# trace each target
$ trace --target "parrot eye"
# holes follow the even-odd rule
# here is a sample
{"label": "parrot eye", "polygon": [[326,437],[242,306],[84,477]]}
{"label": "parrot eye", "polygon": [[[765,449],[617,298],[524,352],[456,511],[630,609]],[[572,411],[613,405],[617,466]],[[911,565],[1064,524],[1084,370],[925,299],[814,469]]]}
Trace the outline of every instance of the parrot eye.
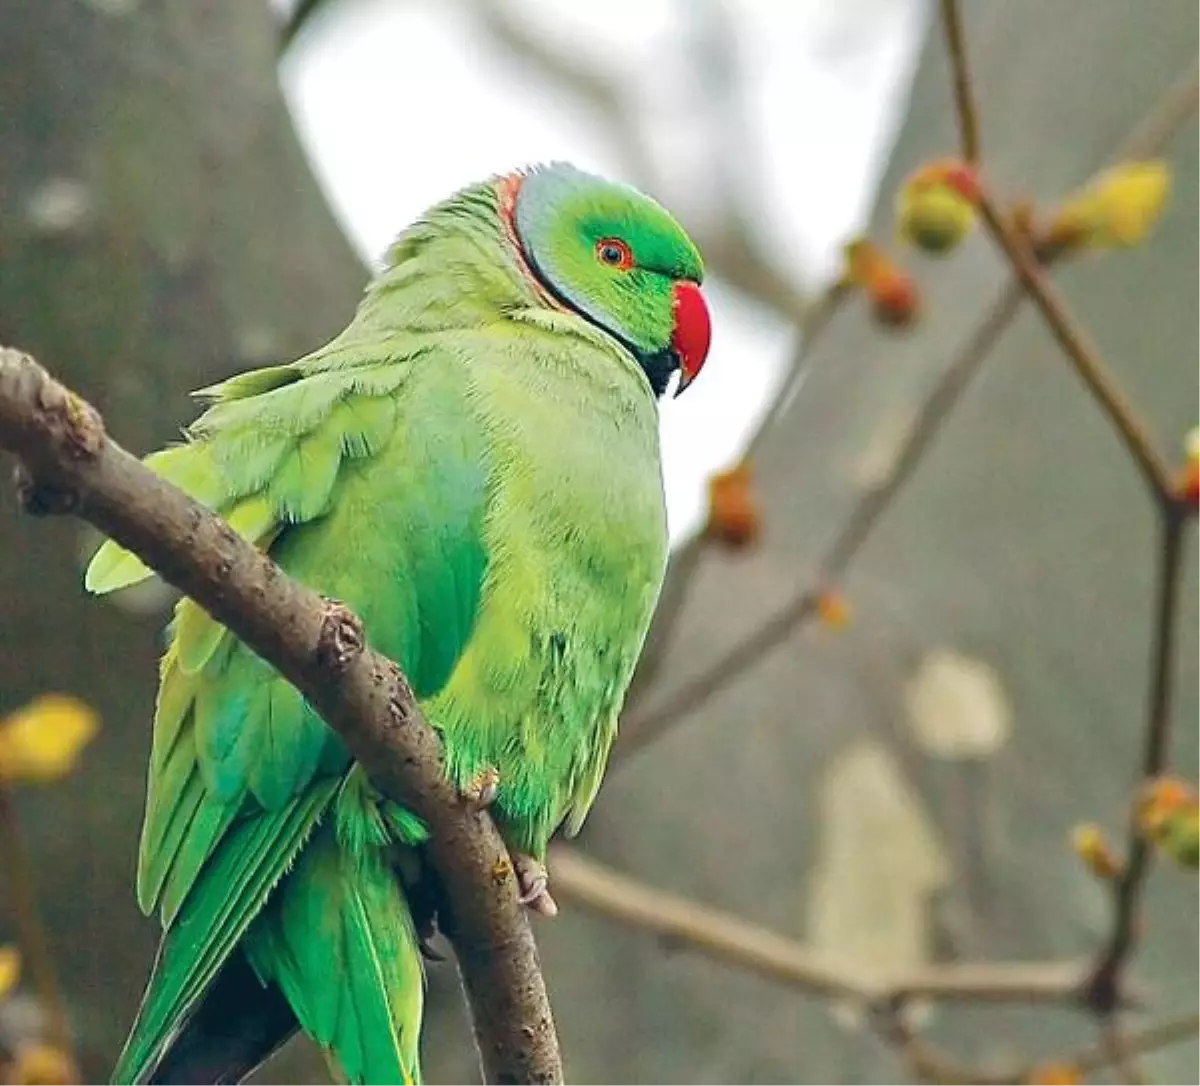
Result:
{"label": "parrot eye", "polygon": [[602,263],[611,267],[622,269],[630,268],[633,263],[632,253],[628,245],[622,240],[615,238],[603,238],[596,242],[595,251],[598,260]]}

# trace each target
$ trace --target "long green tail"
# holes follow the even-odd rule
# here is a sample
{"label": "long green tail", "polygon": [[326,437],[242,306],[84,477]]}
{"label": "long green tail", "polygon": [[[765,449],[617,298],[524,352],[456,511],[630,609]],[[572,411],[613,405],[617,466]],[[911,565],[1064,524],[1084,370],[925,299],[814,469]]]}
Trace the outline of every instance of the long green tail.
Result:
{"label": "long green tail", "polygon": [[[137,1020],[112,1075],[112,1083],[240,1081],[299,1026],[320,1044],[344,1081],[352,1083],[419,1083],[419,1044],[424,982],[419,944],[403,890],[388,862],[388,847],[407,826],[386,826],[352,772],[350,781],[326,781],[279,812],[255,817],[236,827],[166,933]],[[246,853],[271,853],[273,863],[246,865]]]}
{"label": "long green tail", "polygon": [[381,849],[355,855],[339,844],[332,829],[322,829],[301,857],[271,906],[250,932],[245,949],[258,976],[280,987],[305,1032],[320,1044],[348,1083],[416,1083],[420,1081],[418,1044],[423,1009],[424,983],[422,960],[410,912],[394,873],[387,867]]}

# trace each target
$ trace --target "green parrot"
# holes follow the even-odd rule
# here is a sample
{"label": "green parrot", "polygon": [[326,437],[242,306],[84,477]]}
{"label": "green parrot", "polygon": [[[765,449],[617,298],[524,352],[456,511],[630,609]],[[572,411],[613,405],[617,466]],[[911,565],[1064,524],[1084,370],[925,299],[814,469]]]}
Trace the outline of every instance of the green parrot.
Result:
{"label": "green parrot", "polygon": [[[209,404],[180,443],[148,456],[146,464],[222,517],[299,581],[350,606],[362,617],[372,646],[400,664],[443,745],[446,772],[464,793],[487,801],[513,855],[524,903],[553,914],[543,862],[555,829],[577,833],[600,786],[621,705],[659,593],[668,555],[656,405],[677,372],[679,392],[701,371],[711,339],[701,256],[671,214],[644,194],[560,163],[473,184],[430,210],[397,238],[345,331],[298,361],[239,374],[199,393]],[[377,793],[339,739],[286,680],[188,598],[176,608],[161,669],[136,887],[141,909],[159,912],[164,933],[142,1006],[112,1077],[115,1082],[239,1082],[299,1028],[321,1045],[335,1074],[352,1083],[420,1082],[419,1047],[424,985],[420,880],[412,875],[426,830],[416,817]],[[153,575],[137,558],[109,540],[95,554],[85,578],[91,592],[109,593]]]}

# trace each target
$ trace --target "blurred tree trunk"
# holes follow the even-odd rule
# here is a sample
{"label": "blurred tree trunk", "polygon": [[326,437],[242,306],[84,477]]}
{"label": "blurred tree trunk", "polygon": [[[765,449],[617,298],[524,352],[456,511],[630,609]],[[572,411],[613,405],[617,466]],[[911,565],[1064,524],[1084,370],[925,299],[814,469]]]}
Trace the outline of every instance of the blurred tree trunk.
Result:
{"label": "blurred tree trunk", "polygon": [[[243,366],[295,357],[337,330],[351,312],[365,274],[332,219],[299,149],[275,79],[276,30],[266,2],[177,0],[147,4],[114,0],[41,0],[0,5],[0,341],[28,349],[102,408],[117,438],[139,453],[169,440],[192,415],[186,392]],[[0,713],[48,689],[73,692],[97,706],[106,725],[77,778],[22,797],[47,915],[89,1081],[102,1081],[131,1018],[151,958],[155,926],[139,916],[131,894],[164,597],[142,600],[141,614],[85,599],[78,581],[85,540],[77,523],[34,524],[15,514],[9,486],[0,489]]]}

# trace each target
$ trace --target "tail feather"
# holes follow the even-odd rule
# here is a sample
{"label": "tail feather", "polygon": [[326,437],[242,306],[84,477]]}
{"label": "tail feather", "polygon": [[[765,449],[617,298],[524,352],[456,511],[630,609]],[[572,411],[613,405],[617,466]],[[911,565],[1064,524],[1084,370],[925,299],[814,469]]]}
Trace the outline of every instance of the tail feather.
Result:
{"label": "tail feather", "polygon": [[163,938],[138,1016],[111,1077],[114,1083],[143,1083],[161,1063],[213,985],[221,969],[234,952],[275,885],[302,846],[330,799],[338,783],[335,779],[310,792],[277,813],[260,815],[241,824],[224,843]]}
{"label": "tail feather", "polygon": [[418,940],[405,896],[381,848],[352,853],[342,847],[333,828],[324,825],[300,856],[293,871],[246,938],[246,952],[261,981],[278,985],[305,1031],[320,1044],[349,1084],[420,1082],[418,1042],[423,1008],[424,978]]}

